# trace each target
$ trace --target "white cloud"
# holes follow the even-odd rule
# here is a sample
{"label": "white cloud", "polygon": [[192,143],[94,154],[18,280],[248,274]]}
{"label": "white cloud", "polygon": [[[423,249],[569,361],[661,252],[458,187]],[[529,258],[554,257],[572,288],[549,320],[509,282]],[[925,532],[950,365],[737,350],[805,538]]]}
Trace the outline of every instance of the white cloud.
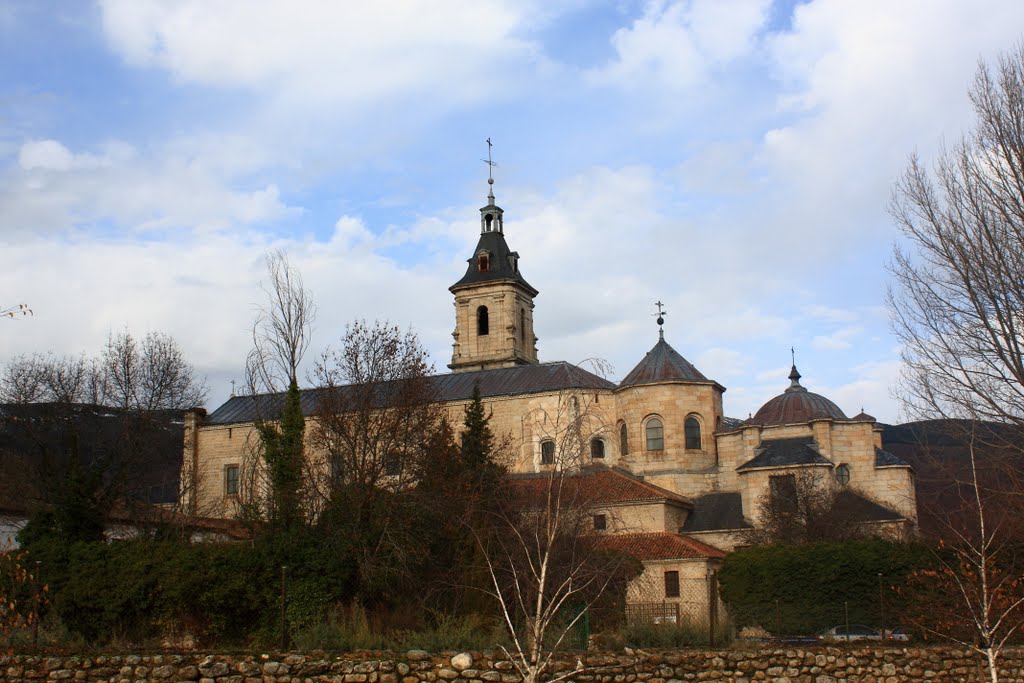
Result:
{"label": "white cloud", "polygon": [[627,28],[620,28],[610,39],[616,52],[616,60],[589,73],[592,81],[630,88],[651,86],[677,89],[691,86],[701,81],[711,68],[743,56],[752,49],[755,37],[766,19],[770,2],[763,0],[724,2],[717,0],[686,0],[675,2],[656,0],[647,3],[644,13]]}
{"label": "white cloud", "polygon": [[104,31],[115,50],[130,64],[164,69],[180,81],[274,92],[306,102],[343,101],[351,106],[386,98],[403,98],[413,107],[421,97],[463,97],[489,91],[487,74],[506,61],[532,61],[536,47],[518,37],[534,18],[532,3],[495,0],[408,0],[400,3],[334,2],[326,0],[296,0],[288,3],[246,0],[213,3],[197,0],[170,3],[157,0],[102,0],[101,5]]}
{"label": "white cloud", "polygon": [[813,349],[820,350],[844,350],[852,347],[852,340],[863,333],[863,328],[860,326],[849,326],[834,331],[829,334],[815,335],[812,340],[811,344]]}
{"label": "white cloud", "polygon": [[179,150],[172,141],[144,155],[127,143],[116,141],[103,144],[94,152],[75,152],[56,139],[26,141],[19,149],[18,164],[0,172],[0,235],[7,238],[110,224],[137,232],[173,228],[205,231],[278,219],[298,211],[282,202],[278,185],[249,180],[247,186],[239,187],[236,162],[226,162],[232,172],[226,172],[225,157],[215,153],[203,157],[189,143]]}

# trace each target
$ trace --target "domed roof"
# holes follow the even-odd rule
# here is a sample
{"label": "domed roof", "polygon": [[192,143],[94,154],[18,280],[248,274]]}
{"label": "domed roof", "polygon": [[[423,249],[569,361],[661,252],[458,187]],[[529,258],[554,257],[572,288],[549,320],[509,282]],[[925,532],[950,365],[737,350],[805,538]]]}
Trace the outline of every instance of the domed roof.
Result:
{"label": "domed roof", "polygon": [[781,394],[766,402],[747,423],[765,426],[804,423],[819,419],[848,420],[846,416],[832,401],[816,393],[810,392],[799,383],[800,375],[794,364],[790,374],[791,385]]}

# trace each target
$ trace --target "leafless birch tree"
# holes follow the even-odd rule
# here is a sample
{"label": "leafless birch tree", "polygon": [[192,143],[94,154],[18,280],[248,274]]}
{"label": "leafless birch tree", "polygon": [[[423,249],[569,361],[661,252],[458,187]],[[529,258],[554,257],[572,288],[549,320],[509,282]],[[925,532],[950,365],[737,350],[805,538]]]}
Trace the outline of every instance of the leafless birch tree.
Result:
{"label": "leafless birch tree", "polygon": [[[986,658],[991,681],[998,681],[997,658],[1009,638],[1020,629],[1023,616],[1018,596],[1024,576],[1012,552],[1024,541],[1019,532],[993,517],[1014,504],[1024,492],[1006,485],[1019,479],[1024,423],[1024,88],[1024,42],[999,58],[995,69],[981,62],[969,93],[977,119],[975,130],[941,154],[932,173],[915,155],[894,190],[891,211],[905,239],[905,246],[896,248],[891,270],[895,283],[888,296],[894,331],[903,343],[904,370],[899,390],[907,413],[914,418],[965,418],[948,424],[963,427],[961,436],[969,447],[968,475],[955,480],[961,494],[957,520],[942,529],[944,571],[931,579],[949,582],[961,617],[933,631],[974,648]],[[996,480],[979,478],[983,440],[977,429],[981,421],[993,421],[1007,428],[986,432],[1017,454],[1002,462],[1010,464]],[[961,625],[967,621],[972,636],[967,639]]]}
{"label": "leafless birch tree", "polygon": [[890,269],[895,282],[888,296],[894,331],[903,344],[904,371],[899,393],[911,418],[958,417],[1013,422],[1024,427],[1024,170],[1024,47],[1024,43],[1000,58],[995,69],[981,63],[969,94],[977,117],[975,131],[941,154],[932,173],[915,154],[894,191],[890,209],[906,241],[896,248]]}

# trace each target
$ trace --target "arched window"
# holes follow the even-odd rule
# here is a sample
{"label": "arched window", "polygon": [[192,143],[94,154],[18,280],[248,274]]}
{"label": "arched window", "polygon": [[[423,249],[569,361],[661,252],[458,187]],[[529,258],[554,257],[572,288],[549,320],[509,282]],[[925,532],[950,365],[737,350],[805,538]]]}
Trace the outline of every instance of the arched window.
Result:
{"label": "arched window", "polygon": [[664,433],[663,424],[660,418],[652,417],[647,422],[645,427],[646,445],[646,450],[651,451],[660,450],[664,450]]}
{"label": "arched window", "polygon": [[477,310],[477,328],[478,336],[485,336],[489,334],[489,321],[488,310],[486,306],[479,306]]}
{"label": "arched window", "polygon": [[541,442],[541,465],[550,465],[554,464],[555,444],[553,440],[545,440]]}
{"label": "arched window", "polygon": [[626,424],[622,422],[619,427],[620,453],[621,455],[625,455],[629,453],[628,438],[628,432]]}
{"label": "arched window", "polygon": [[701,430],[700,423],[696,417],[690,416],[685,421],[685,449],[699,449],[702,447],[701,438]]}
{"label": "arched window", "polygon": [[482,253],[478,255],[478,270],[481,272],[489,272],[489,257],[487,253]]}
{"label": "arched window", "polygon": [[486,214],[485,219],[485,232],[491,232],[493,229],[492,225],[493,223],[493,216],[490,214]]}
{"label": "arched window", "polygon": [[574,419],[579,416],[579,401],[577,396],[571,396],[569,402],[570,418]]}
{"label": "arched window", "polygon": [[605,445],[603,440],[599,438],[592,438],[590,445],[591,455],[592,459],[605,459]]}

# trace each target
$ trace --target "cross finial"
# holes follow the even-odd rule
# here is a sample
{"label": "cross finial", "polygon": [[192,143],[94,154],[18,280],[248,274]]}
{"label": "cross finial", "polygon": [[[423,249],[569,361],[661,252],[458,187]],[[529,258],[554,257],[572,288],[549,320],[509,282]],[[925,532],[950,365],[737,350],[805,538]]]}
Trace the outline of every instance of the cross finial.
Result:
{"label": "cross finial", "polygon": [[494,183],[493,174],[493,168],[497,166],[497,163],[492,160],[492,149],[493,145],[489,136],[486,140],[488,147],[488,157],[486,160],[480,159],[488,165],[488,177],[489,191],[488,195],[489,205],[494,205],[493,185]]}
{"label": "cross finial", "polygon": [[664,337],[663,331],[664,317],[668,313],[663,308],[664,304],[660,300],[654,303],[657,307],[657,319],[656,321],[659,326],[659,339],[663,339]]}
{"label": "cross finial", "polygon": [[795,366],[795,349],[792,345],[791,348],[791,355],[792,365]]}
{"label": "cross finial", "polygon": [[231,380],[231,388],[232,386],[231,393],[230,397],[235,397],[235,388],[236,382],[235,380]]}

